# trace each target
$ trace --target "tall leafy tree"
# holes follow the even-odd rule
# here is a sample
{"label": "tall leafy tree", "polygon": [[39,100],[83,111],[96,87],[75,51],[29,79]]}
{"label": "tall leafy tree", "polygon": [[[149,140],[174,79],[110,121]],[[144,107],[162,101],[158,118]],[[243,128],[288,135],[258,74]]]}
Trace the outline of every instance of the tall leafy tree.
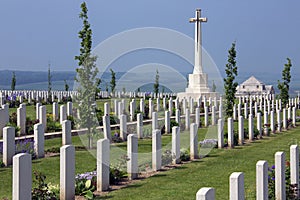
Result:
{"label": "tall leafy tree", "polygon": [[111,74],[111,78],[110,85],[112,94],[113,93],[115,92],[116,83],[116,79],[115,72],[111,69],[110,70]]}
{"label": "tall leafy tree", "polygon": [[48,101],[50,102],[52,100],[52,96],[51,92],[52,88],[52,81],[51,78],[52,80],[50,65],[49,63],[48,68]]}
{"label": "tall leafy tree", "polygon": [[212,88],[212,92],[216,92],[216,86],[214,81],[213,79]]}
{"label": "tall leafy tree", "polygon": [[69,91],[69,86],[66,80],[64,80],[65,91]]}
{"label": "tall leafy tree", "polygon": [[105,83],[105,91],[108,92],[109,90],[108,83]]}
{"label": "tall leafy tree", "polygon": [[226,78],[224,78],[225,101],[225,112],[227,117],[231,117],[233,113],[233,107],[235,99],[236,87],[237,89],[238,84],[239,83],[235,82],[235,76],[236,78],[238,72],[237,69],[238,68],[236,64],[236,53],[235,46],[236,46],[235,42],[231,44],[233,45],[232,46],[228,52],[229,53],[228,58],[228,62],[226,65],[225,71],[226,73]]}
{"label": "tall leafy tree", "polygon": [[11,86],[11,90],[14,91],[15,90],[16,82],[16,76],[14,71],[12,75]]}
{"label": "tall leafy tree", "polygon": [[154,93],[157,94],[159,93],[159,73],[157,68],[156,72],[155,81],[153,88],[154,86]]}
{"label": "tall leafy tree", "polygon": [[284,106],[288,103],[289,95],[289,84],[291,80],[291,73],[290,73],[292,65],[291,60],[290,58],[287,58],[287,62],[284,66],[284,68],[282,72],[282,81],[281,83],[278,79],[278,88],[280,91],[280,92],[279,96]]}
{"label": "tall leafy tree", "polygon": [[78,94],[76,98],[78,104],[74,106],[76,106],[79,115],[76,124],[81,128],[86,128],[88,136],[88,147],[92,149],[93,143],[93,136],[96,132],[96,127],[98,123],[95,113],[96,104],[95,99],[95,95],[99,81],[97,77],[98,71],[96,64],[97,57],[91,55],[92,41],[92,32],[88,18],[88,11],[85,1],[81,5],[81,12],[79,16],[83,21],[83,25],[82,30],[79,31],[79,37],[81,41],[80,55],[74,57],[76,61],[77,59],[79,68],[76,69],[77,73],[77,76],[75,80],[79,83],[77,88]]}

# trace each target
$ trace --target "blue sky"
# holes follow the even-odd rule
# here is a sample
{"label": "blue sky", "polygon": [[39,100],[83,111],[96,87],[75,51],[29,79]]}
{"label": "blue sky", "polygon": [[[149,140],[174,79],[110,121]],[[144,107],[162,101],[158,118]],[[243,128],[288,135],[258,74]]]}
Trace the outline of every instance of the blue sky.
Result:
{"label": "blue sky", "polygon": [[[107,1],[101,0],[86,1],[88,6],[90,22],[92,25],[94,46],[113,35],[129,29],[143,27],[162,27],[176,30],[194,38],[194,26],[188,23],[188,19],[194,16],[195,8],[201,8],[203,16],[208,17],[208,23],[203,25],[203,46],[211,56],[222,72],[227,61],[228,50],[234,40],[237,44],[237,57],[239,72],[252,74],[281,73],[286,57],[291,57],[294,67],[292,71],[294,77],[300,74],[299,66],[300,62],[300,11],[300,2],[293,0],[253,0],[249,1],[233,0],[205,0],[199,1],[191,0],[187,1],[177,0],[111,0]],[[1,0],[0,5],[0,70],[4,69],[46,71],[49,61],[51,62],[52,70],[73,71],[76,65],[73,57],[79,53],[80,42],[77,35],[82,23],[78,17],[81,1],[75,0],[70,1],[52,0],[43,1],[39,0],[18,1],[14,0]],[[192,71],[189,67],[185,70],[183,65],[183,71]]]}

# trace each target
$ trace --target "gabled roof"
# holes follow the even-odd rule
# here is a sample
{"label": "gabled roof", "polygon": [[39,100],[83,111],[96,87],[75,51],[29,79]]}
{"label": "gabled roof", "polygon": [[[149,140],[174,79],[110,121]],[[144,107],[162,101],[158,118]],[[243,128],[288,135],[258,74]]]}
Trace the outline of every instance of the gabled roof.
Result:
{"label": "gabled roof", "polygon": [[260,81],[256,78],[253,76],[251,76],[251,77],[242,83],[241,85],[266,85],[261,81]]}

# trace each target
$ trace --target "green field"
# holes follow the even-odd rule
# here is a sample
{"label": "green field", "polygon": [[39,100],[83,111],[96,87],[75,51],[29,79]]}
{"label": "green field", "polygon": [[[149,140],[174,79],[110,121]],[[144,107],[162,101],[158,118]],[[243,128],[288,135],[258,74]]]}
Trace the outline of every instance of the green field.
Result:
{"label": "green field", "polygon": [[[209,153],[205,158],[189,163],[180,166],[168,171],[163,171],[152,177],[138,181],[123,189],[110,192],[102,197],[96,197],[99,199],[105,199],[109,198],[118,199],[194,199],[197,191],[202,187],[214,187],[216,190],[216,195],[217,199],[228,199],[229,177],[232,172],[245,172],[245,190],[247,199],[255,199],[255,165],[258,160],[267,160],[271,166],[274,162],[274,155],[276,151],[285,151],[289,155],[289,146],[293,144],[298,144],[300,139],[300,127],[278,134],[272,135],[261,140],[257,140],[251,143],[231,149],[213,149],[212,151],[204,149],[200,149],[200,154],[205,155]],[[85,148],[87,140],[85,136],[75,136],[71,138],[73,143],[77,148],[76,153],[76,173],[82,173],[95,170],[96,167],[95,150],[87,151]],[[43,172],[47,177],[46,182],[50,182],[55,185],[59,185],[59,155],[48,157],[43,159],[33,160],[32,171],[37,170]],[[0,168],[0,199],[6,197],[11,198],[12,188],[12,167]],[[139,150],[139,165],[151,164],[151,139],[139,140],[138,152]],[[111,163],[116,164],[121,156],[126,154],[126,143],[111,144]],[[217,126],[212,126],[208,128],[200,128],[198,132],[199,141],[205,138],[217,138]],[[45,141],[45,150],[53,148],[59,148],[61,145],[61,138],[49,139]],[[183,131],[180,135],[181,148],[189,148],[189,131]],[[162,144],[163,150],[171,150],[171,134],[162,136]],[[27,116],[34,119],[35,117],[35,106],[26,106]],[[151,123],[143,127],[144,133],[151,134]],[[98,107],[102,109],[104,102],[113,102],[113,100],[102,100],[97,102]],[[47,105],[47,113],[52,113],[52,105]],[[224,133],[227,134],[227,120],[224,124]],[[236,121],[233,126],[236,133],[238,125]],[[160,112],[158,117],[163,117],[165,112]],[[249,126],[246,118],[244,122],[245,127]],[[161,129],[164,122],[160,120],[159,125]],[[181,124],[184,124],[184,118],[181,118]],[[132,128],[131,133],[135,133],[135,128]],[[17,110],[12,108],[10,114]],[[254,120],[254,128],[256,128],[256,120]],[[190,122],[194,122],[193,116]],[[99,135],[98,139],[104,137]],[[126,105],[129,105],[129,98]],[[204,121],[203,116],[200,121]],[[97,139],[94,139],[95,144]],[[111,105],[111,112],[113,110]]]}
{"label": "green field", "polygon": [[[250,144],[247,144],[241,147],[239,146],[234,149],[213,149],[208,156],[200,160],[186,164],[169,171],[164,171],[152,177],[142,180],[130,185],[126,188],[108,193],[104,198],[123,199],[194,199],[198,189],[208,186],[216,188],[217,199],[228,199],[228,185],[229,177],[232,172],[245,172],[245,190],[247,199],[255,199],[255,165],[258,160],[267,160],[270,164],[274,164],[274,155],[276,151],[285,151],[289,156],[289,146],[292,144],[298,144],[300,139],[300,127],[289,131],[267,137],[262,140],[258,140]],[[39,170],[46,174],[48,183],[59,184],[59,156],[55,156],[42,159],[33,160],[33,170]],[[96,166],[96,161],[91,152],[84,150],[76,151],[76,173],[81,173],[94,170]],[[12,180],[12,168],[0,168],[0,178],[2,183],[0,186],[0,198],[7,197],[11,198]],[[139,140],[139,153],[149,153],[151,150],[151,139]],[[45,147],[46,150],[52,147],[59,147],[61,143],[61,138],[46,140]],[[169,148],[171,138],[169,134],[163,137],[163,146]],[[181,145],[186,144],[189,138],[187,133],[181,133]],[[77,136],[72,138],[74,146],[82,146],[81,139]],[[120,143],[111,147],[112,153],[114,148],[125,150],[127,144]],[[205,137],[207,129],[199,129],[200,141]]]}

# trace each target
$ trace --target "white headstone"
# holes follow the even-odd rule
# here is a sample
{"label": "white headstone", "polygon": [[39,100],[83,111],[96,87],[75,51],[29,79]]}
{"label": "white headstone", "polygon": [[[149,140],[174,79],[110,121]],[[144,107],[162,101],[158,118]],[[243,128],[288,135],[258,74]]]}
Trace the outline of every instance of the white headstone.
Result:
{"label": "white headstone", "polygon": [[170,129],[170,111],[165,111],[165,133],[170,133],[171,132]]}
{"label": "white headstone", "polygon": [[203,187],[205,188],[201,188],[197,193],[196,196],[196,200],[215,200],[215,189],[213,188]]}
{"label": "white headstone", "polygon": [[158,116],[157,112],[153,112],[152,115],[152,131],[158,129]]}
{"label": "white headstone", "polygon": [[173,164],[176,164],[180,162],[180,131],[179,127],[175,126],[172,129],[172,160]]}
{"label": "white headstone", "polygon": [[22,107],[19,107],[17,110],[17,126],[21,127],[20,128],[20,135],[26,135],[26,108]]}
{"label": "white headstone", "polygon": [[36,119],[39,119],[39,115],[40,111],[39,113],[39,107],[42,106],[40,103],[36,103]]}
{"label": "white headstone", "polygon": [[126,141],[127,139],[127,116],[123,114],[120,116],[120,136],[123,141]]}
{"label": "white headstone", "polygon": [[262,124],[261,113],[257,113],[257,129],[259,133],[259,138],[262,138]]}
{"label": "white headstone", "polygon": [[3,134],[3,129],[9,121],[9,110],[8,105],[2,105],[2,110],[0,107],[0,136],[4,135]]}
{"label": "white headstone", "polygon": [[13,157],[15,154],[15,128],[13,127],[7,127],[3,128],[3,162],[5,166],[8,166],[12,164]]}
{"label": "white headstone", "polygon": [[223,119],[219,119],[218,122],[218,148],[223,148],[224,146],[224,133],[223,129],[224,131],[223,127],[224,123],[223,124]]}
{"label": "white headstone", "polygon": [[156,109],[158,113],[160,110],[160,100],[159,96],[156,100],[156,105],[157,109]]}
{"label": "white headstone", "polygon": [[71,145],[65,145],[60,148],[60,199],[62,200],[66,200],[75,199],[75,147]]}
{"label": "white headstone", "polygon": [[144,100],[142,99],[140,99],[140,112],[143,113],[144,113]]}
{"label": "white headstone", "polygon": [[105,191],[109,189],[110,168],[109,165],[110,167],[110,141],[107,139],[101,139],[97,141],[97,191]]}
{"label": "white headstone", "polygon": [[281,110],[278,110],[277,115],[277,125],[278,123],[277,130],[279,132],[281,132],[281,127],[282,129],[281,124]]}
{"label": "white headstone", "polygon": [[157,171],[161,169],[161,154],[162,156],[161,149],[161,134],[160,130],[154,130],[152,133],[152,169],[155,171]]}
{"label": "white headstone", "polygon": [[229,147],[233,148],[234,146],[234,139],[233,126],[233,122],[232,118],[228,118],[228,147]]}
{"label": "white headstone", "polygon": [[12,199],[17,200],[27,200],[31,199],[32,181],[32,159],[30,154],[24,153],[20,153],[22,154],[18,154],[13,157],[12,182],[13,187],[12,188]]}
{"label": "white headstone", "polygon": [[252,141],[254,140],[254,129],[253,118],[252,114],[249,114],[248,122],[249,136],[249,140]]}
{"label": "white headstone", "polygon": [[246,103],[244,103],[244,116],[246,120],[248,116],[248,104]]}
{"label": "white headstone", "polygon": [[268,165],[267,161],[258,161],[256,165],[256,199],[264,200],[268,200]]}
{"label": "white headstone", "polygon": [[40,106],[39,109],[39,113],[40,111],[39,116],[39,122],[43,124],[44,130],[45,132],[47,128],[47,121],[46,110],[46,106]]}
{"label": "white headstone", "polygon": [[200,109],[198,106],[195,111],[195,122],[197,125],[197,130],[200,126]]}
{"label": "white headstone", "polygon": [[192,160],[195,159],[199,158],[198,149],[198,128],[196,123],[192,123],[190,126],[190,157]]}
{"label": "white headstone", "polygon": [[137,116],[137,135],[139,139],[143,138],[143,115],[140,113],[138,113]]}
{"label": "white headstone", "polygon": [[214,125],[216,124],[216,107],[214,106],[212,106],[211,122],[213,126]]}
{"label": "white headstone", "polygon": [[64,120],[62,123],[62,146],[67,145],[71,145],[72,143],[71,128],[71,121],[67,120]]}
{"label": "white headstone", "polygon": [[175,113],[175,120],[178,124],[180,127],[180,111],[178,108]]}
{"label": "white headstone", "polygon": [[43,124],[39,123],[40,124],[35,124],[34,127],[34,150],[37,157],[38,158],[43,158],[44,156],[44,128]]}
{"label": "white headstone", "polygon": [[73,106],[72,102],[67,102],[67,116],[72,116],[73,115],[73,111],[72,108],[73,110]]}
{"label": "white headstone", "polygon": [[127,171],[130,180],[136,179],[138,176],[138,139],[136,135],[132,134],[130,134],[129,136],[128,134],[127,149],[127,154],[128,158],[127,165]]}
{"label": "white headstone", "polygon": [[56,121],[58,119],[59,115],[58,108],[58,104],[55,102],[54,101],[52,108],[53,116],[53,120]]}
{"label": "white headstone", "polygon": [[[264,114],[264,122],[265,126],[267,124],[269,124],[268,114],[266,111]],[[265,129],[265,133],[263,134],[268,135],[269,134],[268,131],[268,129]],[[266,131],[267,131],[267,132],[266,133]]]}
{"label": "white headstone", "polygon": [[239,138],[238,136],[239,140],[238,141],[239,145],[243,145],[244,141],[244,120],[243,116],[240,116],[238,122],[238,134]]}
{"label": "white headstone", "polygon": [[236,104],[234,104],[233,107],[233,120],[235,121],[237,118],[237,111]]}
{"label": "white headstone", "polygon": [[65,105],[61,105],[60,108],[60,123],[63,124],[61,123],[65,120],[67,120],[67,110]]}
{"label": "white headstone", "polygon": [[286,130],[287,130],[287,120],[286,116],[287,118],[286,111],[286,110],[287,109],[283,108],[283,116],[282,114],[283,120],[283,129]]}
{"label": "white headstone", "polygon": [[241,172],[235,172],[231,174],[230,179],[230,200],[243,200],[245,199],[244,184],[244,174]]}
{"label": "white headstone", "polygon": [[286,193],[285,176],[285,153],[283,152],[276,152],[275,157],[275,198],[281,200],[285,200],[286,198]]}
{"label": "white headstone", "polygon": [[106,102],[104,104],[104,115],[108,115],[109,117],[110,113],[110,104]]}
{"label": "white headstone", "polygon": [[292,121],[294,128],[296,125],[296,107],[293,107],[292,110]]}
{"label": "white headstone", "polygon": [[185,114],[186,112],[185,117],[185,130],[189,130],[190,122],[190,110],[188,109],[186,109],[186,110]]}
{"label": "white headstone", "polygon": [[171,97],[168,102],[169,106],[170,115],[172,116],[173,110],[173,101]]}
{"label": "white headstone", "polygon": [[106,115],[102,117],[103,125],[104,138],[106,139],[110,139],[108,140],[112,141],[111,131],[110,122],[110,116],[108,115]]}
{"label": "white headstone", "polygon": [[270,114],[270,124],[271,132],[274,133],[275,133],[276,129],[275,131],[275,120],[274,111],[272,110]]}
{"label": "white headstone", "polygon": [[208,115],[208,108],[206,105],[204,108],[204,126],[207,127],[208,127],[209,124],[208,119],[209,118]]}
{"label": "white headstone", "polygon": [[291,145],[290,148],[290,170],[291,184],[294,184],[298,186],[298,190],[297,192],[299,198],[299,149],[298,145]]}

